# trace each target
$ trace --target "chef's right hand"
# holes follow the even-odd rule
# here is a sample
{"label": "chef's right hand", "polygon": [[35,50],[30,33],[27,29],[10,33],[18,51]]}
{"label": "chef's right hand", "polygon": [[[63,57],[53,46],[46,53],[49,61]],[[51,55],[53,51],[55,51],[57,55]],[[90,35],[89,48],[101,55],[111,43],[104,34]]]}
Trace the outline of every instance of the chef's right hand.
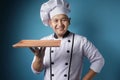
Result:
{"label": "chef's right hand", "polygon": [[39,57],[43,58],[44,56],[46,47],[39,47],[41,48],[37,47],[30,47],[29,49],[38,57]]}

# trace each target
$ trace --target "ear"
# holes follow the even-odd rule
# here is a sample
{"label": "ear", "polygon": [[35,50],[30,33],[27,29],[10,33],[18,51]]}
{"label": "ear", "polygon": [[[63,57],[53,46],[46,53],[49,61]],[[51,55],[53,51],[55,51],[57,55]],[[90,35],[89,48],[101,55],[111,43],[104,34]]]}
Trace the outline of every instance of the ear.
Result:
{"label": "ear", "polygon": [[67,18],[69,19],[69,26],[71,23],[71,18]]}
{"label": "ear", "polygon": [[50,28],[52,25],[51,20],[48,21]]}

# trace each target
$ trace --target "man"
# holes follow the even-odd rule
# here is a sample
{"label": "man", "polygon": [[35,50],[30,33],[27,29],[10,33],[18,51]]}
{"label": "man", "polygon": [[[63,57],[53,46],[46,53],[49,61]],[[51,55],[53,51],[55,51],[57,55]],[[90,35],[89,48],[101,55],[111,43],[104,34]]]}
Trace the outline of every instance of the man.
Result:
{"label": "man", "polygon": [[69,19],[68,14],[70,11],[69,4],[64,0],[49,0],[49,1],[43,4],[40,11],[42,21],[46,26],[50,26],[53,30],[54,32],[55,33],[41,39],[44,40],[61,40],[61,45],[60,47],[56,47],[36,48],[30,48],[34,53],[35,55],[31,66],[34,73],[39,73],[43,70],[45,70],[45,73],[44,80],[80,80],[81,72],[82,74],[83,58],[86,57],[87,57],[91,64],[89,70],[83,78],[82,80],[92,80],[95,75],[100,72],[104,64],[104,59],[96,47],[89,41],[84,37],[73,33],[67,30],[70,24],[70,17]]}

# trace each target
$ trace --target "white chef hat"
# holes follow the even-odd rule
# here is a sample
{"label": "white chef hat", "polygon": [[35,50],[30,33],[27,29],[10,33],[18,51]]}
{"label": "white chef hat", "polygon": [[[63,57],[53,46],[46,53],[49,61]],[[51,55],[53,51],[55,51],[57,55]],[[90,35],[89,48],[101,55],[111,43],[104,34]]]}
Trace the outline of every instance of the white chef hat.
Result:
{"label": "white chef hat", "polygon": [[40,11],[40,16],[42,21],[45,26],[49,26],[49,22],[48,24],[49,19],[50,19],[54,16],[58,14],[64,14],[68,15],[69,11],[70,13],[69,3],[64,0],[50,0],[47,2],[42,4]]}

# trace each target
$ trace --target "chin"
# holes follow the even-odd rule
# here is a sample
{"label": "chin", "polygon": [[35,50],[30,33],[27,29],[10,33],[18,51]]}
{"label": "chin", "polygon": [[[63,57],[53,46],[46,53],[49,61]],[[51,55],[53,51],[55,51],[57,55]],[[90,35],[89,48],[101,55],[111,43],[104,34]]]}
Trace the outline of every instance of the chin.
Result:
{"label": "chin", "polygon": [[64,33],[58,33],[59,36],[63,37],[64,35]]}
{"label": "chin", "polygon": [[58,31],[58,34],[64,35],[66,31]]}

